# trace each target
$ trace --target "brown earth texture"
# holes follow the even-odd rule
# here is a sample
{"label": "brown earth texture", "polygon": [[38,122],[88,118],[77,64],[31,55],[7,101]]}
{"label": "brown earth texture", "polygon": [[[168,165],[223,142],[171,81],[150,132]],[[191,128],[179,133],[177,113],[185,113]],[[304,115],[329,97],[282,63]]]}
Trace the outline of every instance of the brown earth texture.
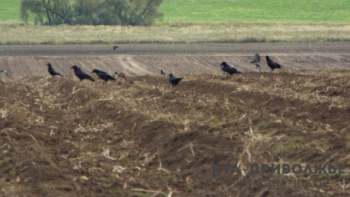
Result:
{"label": "brown earth texture", "polygon": [[[350,196],[350,43],[275,43],[241,44],[122,44],[114,51],[111,45],[21,46],[0,46],[0,69],[6,69],[10,75],[0,74],[0,196],[22,197],[45,196],[164,197],[230,197]],[[115,71],[121,72],[125,75],[104,85],[94,73],[95,82],[78,80],[70,68],[75,63],[88,73],[97,68],[111,73]],[[236,67],[243,74],[235,74],[229,78],[220,70],[221,61],[226,61]],[[172,88],[167,77],[159,74],[160,70],[185,78],[176,87]],[[265,55],[280,63],[284,67],[271,73],[266,64]],[[250,62],[257,51],[262,57],[262,72],[258,71]],[[64,76],[51,77],[46,70],[48,61]],[[295,166],[289,172],[281,166]],[[329,169],[329,165],[336,168],[336,173]]]}

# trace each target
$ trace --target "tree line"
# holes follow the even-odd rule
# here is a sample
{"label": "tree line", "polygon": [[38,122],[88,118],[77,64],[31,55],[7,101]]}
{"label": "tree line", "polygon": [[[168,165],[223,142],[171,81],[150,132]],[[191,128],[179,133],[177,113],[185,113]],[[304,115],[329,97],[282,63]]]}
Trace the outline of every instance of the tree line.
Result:
{"label": "tree line", "polygon": [[152,25],[155,21],[161,19],[163,15],[159,8],[163,0],[21,0],[21,7],[20,9],[21,19],[26,22],[28,21],[30,15],[34,15],[34,20],[36,24],[49,25],[58,25],[62,24],[77,25],[121,25],[144,26]]}

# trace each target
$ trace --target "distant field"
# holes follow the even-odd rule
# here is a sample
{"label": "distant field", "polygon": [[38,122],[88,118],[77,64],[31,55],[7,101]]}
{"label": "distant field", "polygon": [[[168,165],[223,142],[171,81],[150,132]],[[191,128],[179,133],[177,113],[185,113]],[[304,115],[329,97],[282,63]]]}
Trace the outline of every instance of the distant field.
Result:
{"label": "distant field", "polygon": [[[299,0],[288,1],[274,0],[252,0],[248,1],[226,0],[216,1],[218,0],[165,0],[161,6],[161,10],[164,14],[164,22],[207,22],[230,21],[274,21],[297,22],[328,22],[332,21],[343,22],[348,22],[350,19],[349,9],[350,11],[350,4],[348,0],[313,0],[309,1]],[[0,21],[15,20],[20,20],[20,0],[0,0]]]}
{"label": "distant field", "polygon": [[19,21],[20,19],[20,0],[0,0],[0,21],[17,20]]}
{"label": "distant field", "polygon": [[214,0],[165,0],[161,8],[164,14],[164,21],[168,22],[177,21],[226,21],[235,20],[258,21],[284,21],[299,22],[303,21],[308,22],[344,21],[349,21],[350,19],[349,8],[350,10],[350,4],[348,0],[312,0],[308,1],[302,0],[289,0],[285,1],[277,0],[252,0],[248,1],[236,0],[224,0],[220,1]]}
{"label": "distant field", "polygon": [[334,41],[350,41],[350,3],[346,0],[314,0],[310,1],[296,0],[292,1],[268,0],[264,1],[260,0],[243,1],[225,0],[218,1],[214,0],[165,0],[160,8],[164,15],[163,21],[151,27],[111,26],[70,26],[62,25],[57,27],[35,26],[31,22],[27,25],[20,24],[19,15],[20,1],[0,0],[0,44],[75,44],[130,43],[174,43],[251,42],[311,42]]}

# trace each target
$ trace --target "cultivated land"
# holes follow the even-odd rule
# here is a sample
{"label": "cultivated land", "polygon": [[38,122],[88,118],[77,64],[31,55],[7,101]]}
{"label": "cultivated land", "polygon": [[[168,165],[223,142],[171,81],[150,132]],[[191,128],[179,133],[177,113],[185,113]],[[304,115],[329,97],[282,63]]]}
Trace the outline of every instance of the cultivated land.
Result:
{"label": "cultivated land", "polygon": [[[0,112],[0,195],[7,196],[169,196],[175,197],[190,196],[342,196],[349,196],[350,168],[346,166],[343,174],[280,174],[268,172],[259,176],[249,170],[250,164],[300,164],[304,166],[327,165],[350,164],[350,128],[348,123],[350,115],[349,46],[345,43],[257,43],[251,44],[165,44],[120,45],[118,51],[113,51],[110,45],[26,46],[1,46],[0,64],[10,71],[10,79],[1,73]],[[97,67],[109,71],[122,71],[128,77],[104,86],[100,80],[79,82],[68,67],[75,63],[88,72]],[[263,72],[257,72],[249,62],[257,50],[263,56],[267,54],[284,66],[283,70],[270,73],[263,59]],[[212,165],[229,163],[248,169],[241,174],[228,174],[213,175]],[[227,80],[221,73],[219,65],[224,59],[244,72]],[[186,78],[175,88],[170,88],[168,77],[157,74],[161,69]],[[49,62],[65,76],[52,78],[47,74],[45,63]],[[295,180],[311,180],[307,188],[294,186]],[[272,186],[272,181],[288,181],[286,186]],[[327,182],[324,186],[314,185],[314,180]],[[253,180],[260,180],[261,184],[249,185]],[[242,181],[240,185],[233,185],[238,181]]]}
{"label": "cultivated land", "polygon": [[[294,196],[350,196],[350,166],[346,165],[344,174],[274,173],[255,174],[249,169],[251,164],[292,164],[310,165],[314,171],[314,165],[337,165],[350,163],[350,127],[348,123],[350,115],[350,45],[346,42],[322,42],[327,41],[350,41],[349,4],[346,0],[295,1],[291,4],[278,0],[256,1],[223,1],[203,0],[199,1],[165,0],[161,8],[165,16],[163,21],[152,27],[110,27],[70,26],[46,27],[20,24],[9,20],[16,12],[0,8],[0,39],[0,69],[9,70],[9,78],[0,72],[0,196],[153,196],[157,197],[210,196],[251,196],[255,197]],[[100,80],[78,82],[70,68],[74,63],[89,72],[96,67],[109,72],[122,72],[127,76],[104,86]],[[241,173],[213,175],[213,164],[237,164]],[[236,66],[243,73],[226,80],[219,67],[223,60]],[[170,88],[168,77],[159,75],[160,69],[184,78],[176,88]],[[273,73],[266,67],[265,54],[282,64],[283,69]],[[257,51],[262,55],[263,69],[260,74],[250,62]],[[47,72],[48,61],[65,77],[51,78]],[[308,187],[293,185],[297,181],[309,180]],[[0,0],[0,4],[15,7],[14,2]],[[286,181],[286,185],[273,185],[273,181]],[[115,51],[111,49],[115,42],[120,47]],[[326,185],[314,185],[315,181],[321,181]],[[249,43],[245,42],[280,42],[276,43]]]}
{"label": "cultivated land", "polygon": [[[304,70],[349,69],[350,55],[349,57],[350,45],[344,42],[309,43],[248,43],[194,44],[121,44],[117,50],[113,50],[111,45],[52,45],[0,46],[0,61],[1,69],[11,70],[10,79],[17,79],[25,77],[40,76],[47,76],[47,72],[45,64],[50,61],[63,75],[72,75],[71,65],[76,64],[89,71],[95,68],[100,68],[109,72],[120,71],[130,76],[143,75],[153,75],[159,73],[160,69],[182,75],[190,74],[211,73],[219,74],[221,71],[219,66],[222,61],[226,61],[233,64],[242,71],[256,71],[255,66],[249,63],[257,51],[261,53],[264,63],[263,71],[270,71],[266,64],[264,55],[269,55],[275,60],[281,63],[286,70]],[[6,75],[0,76],[6,81]]]}

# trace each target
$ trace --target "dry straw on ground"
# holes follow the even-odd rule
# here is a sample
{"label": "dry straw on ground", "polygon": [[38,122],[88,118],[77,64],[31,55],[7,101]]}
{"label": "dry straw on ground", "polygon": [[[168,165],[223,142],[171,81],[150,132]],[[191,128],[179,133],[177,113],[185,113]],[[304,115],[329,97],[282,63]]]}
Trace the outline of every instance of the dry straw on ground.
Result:
{"label": "dry straw on ground", "polygon": [[281,24],[277,23],[269,24],[217,24],[197,24],[181,26],[167,25],[147,27],[117,26],[69,26],[63,25],[55,27],[41,26],[30,26],[0,25],[0,29],[2,33],[0,40],[0,44],[91,44],[114,43],[184,43],[237,42],[304,42],[327,41],[350,41],[349,35],[350,29],[349,25],[341,24],[343,25],[320,24],[316,25],[302,24]]}
{"label": "dry straw on ground", "polygon": [[[166,77],[155,76],[127,77],[135,83],[120,79],[105,86],[98,82],[85,81],[81,82],[71,77],[58,78],[40,77],[28,78],[13,82],[0,83],[2,87],[0,104],[1,108],[0,154],[1,176],[0,182],[2,195],[17,195],[25,193],[35,195],[59,195],[72,196],[81,195],[158,196],[215,195],[228,196],[234,193],[247,196],[256,194],[260,191],[245,187],[241,188],[234,185],[235,181],[260,179],[268,181],[273,179],[292,180],[306,178],[293,174],[282,176],[276,174],[258,175],[243,171],[253,163],[281,164],[285,163],[324,164],[349,163],[349,128],[348,124],[350,85],[348,81],[350,73],[341,71],[283,71],[279,73],[246,73],[225,81],[222,75],[185,76],[185,80],[175,88],[170,88]],[[345,168],[346,175],[312,175],[309,179],[327,179],[329,188],[315,188],[295,191],[292,187],[282,188],[265,188],[268,192],[297,196],[348,194],[349,169]],[[235,162],[242,170],[241,174],[212,176],[212,164]]]}

